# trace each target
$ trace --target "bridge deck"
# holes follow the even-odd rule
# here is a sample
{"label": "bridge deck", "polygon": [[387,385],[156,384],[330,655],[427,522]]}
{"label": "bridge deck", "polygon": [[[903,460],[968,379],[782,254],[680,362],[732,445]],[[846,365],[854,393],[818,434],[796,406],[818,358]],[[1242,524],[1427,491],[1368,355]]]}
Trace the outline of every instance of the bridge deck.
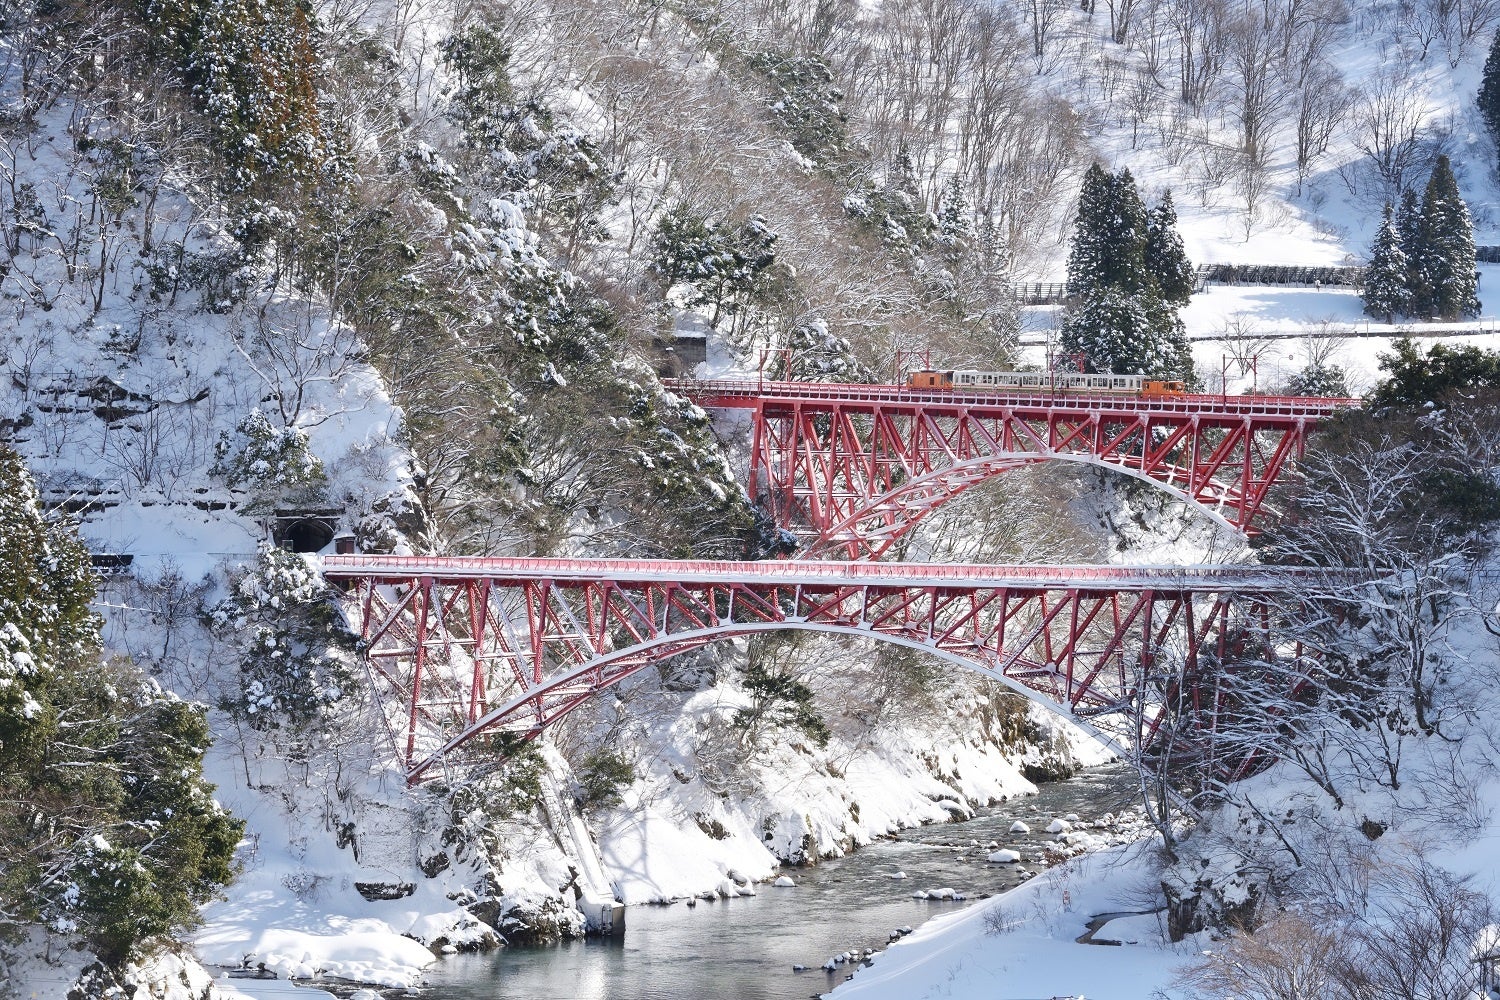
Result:
{"label": "bridge deck", "polygon": [[950,586],[1031,589],[1053,589],[1280,592],[1320,586],[1355,584],[1365,577],[1361,574],[1323,570],[1235,565],[1183,566],[1036,565],[1011,566],[904,563],[802,561],[703,561],[501,557],[371,556],[322,556],[323,575],[330,580],[363,579],[395,581],[425,578],[448,580],[481,578],[517,581],[541,580],[705,583],[855,586],[943,587]]}
{"label": "bridge deck", "polygon": [[1357,398],[1254,396],[1207,394],[1155,397],[1109,394],[1009,392],[913,389],[903,385],[782,382],[777,381],[665,379],[662,385],[706,407],[740,409],[779,403],[853,402],[916,407],[1023,407],[1187,414],[1299,417],[1325,418],[1338,410],[1363,405]]}

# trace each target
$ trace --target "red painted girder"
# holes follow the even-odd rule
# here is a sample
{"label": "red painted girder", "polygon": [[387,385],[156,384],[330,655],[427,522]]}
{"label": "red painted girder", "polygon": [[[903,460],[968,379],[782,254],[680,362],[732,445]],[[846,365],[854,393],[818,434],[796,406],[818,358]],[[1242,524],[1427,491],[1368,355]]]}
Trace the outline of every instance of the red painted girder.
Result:
{"label": "red painted girder", "polygon": [[[802,562],[751,563],[552,559],[331,556],[323,559],[325,577],[349,585],[346,608],[365,640],[372,682],[386,700],[386,718],[409,773],[415,780],[480,734],[500,731],[531,739],[589,698],[665,657],[729,637],[783,626],[882,638],[925,649],[1028,693],[1085,721],[1113,714],[1146,719],[1144,686],[1192,669],[1202,648],[1275,595],[1310,586],[1343,586],[1356,579],[1309,571],[1269,571],[1253,567],[1014,567]],[[1169,639],[1182,658],[1176,666],[1164,662]]]}
{"label": "red painted girder", "polygon": [[1024,464],[1056,458],[1088,459],[1151,479],[1205,509],[1231,527],[1249,531],[1270,486],[1287,462],[1300,453],[1308,427],[1359,400],[1336,398],[1190,395],[1179,397],[1090,396],[915,390],[900,386],[674,380],[667,385],[705,407],[751,409],[754,427],[749,489],[783,526],[804,525],[815,537],[810,554],[835,549],[852,558],[879,556],[928,512],[986,478]]}
{"label": "red painted girder", "polygon": [[912,410],[934,411],[999,407],[1099,411],[1268,416],[1327,418],[1338,410],[1362,406],[1361,399],[1338,397],[1280,397],[1253,395],[1188,394],[1181,396],[1147,397],[1112,395],[1017,393],[913,389],[900,385],[873,385],[735,380],[664,379],[663,386],[705,408],[756,409],[762,407],[784,407],[794,403],[805,408],[836,402],[877,403]]}
{"label": "red painted girder", "polygon": [[1056,565],[983,565],[936,563],[837,563],[815,560],[766,561],[424,556],[326,555],[318,558],[323,576],[330,581],[354,580],[396,585],[423,578],[447,582],[485,579],[492,583],[605,581],[619,585],[653,582],[752,584],[838,583],[851,585],[880,582],[909,586],[971,585],[1058,588],[1093,585],[1101,589],[1215,590],[1268,592],[1301,591],[1320,586],[1348,587],[1368,577],[1354,571],[1224,564],[1180,566]]}

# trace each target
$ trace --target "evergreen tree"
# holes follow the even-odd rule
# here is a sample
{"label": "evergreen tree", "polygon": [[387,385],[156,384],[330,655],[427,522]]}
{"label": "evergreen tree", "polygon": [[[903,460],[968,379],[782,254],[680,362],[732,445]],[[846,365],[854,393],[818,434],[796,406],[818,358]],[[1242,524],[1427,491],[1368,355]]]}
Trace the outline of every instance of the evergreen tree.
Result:
{"label": "evergreen tree", "polygon": [[1284,391],[1286,395],[1309,397],[1325,397],[1348,398],[1350,394],[1347,382],[1347,373],[1341,366],[1324,363],[1317,363],[1309,365],[1290,379]]}
{"label": "evergreen tree", "polygon": [[1394,222],[1392,207],[1386,204],[1383,220],[1372,247],[1370,262],[1366,269],[1362,294],[1365,314],[1385,318],[1387,322],[1394,322],[1395,315],[1408,313],[1411,307],[1410,278],[1410,264],[1401,245],[1401,239]]}
{"label": "evergreen tree", "polygon": [[1477,294],[1476,258],[1469,212],[1460,194],[1447,155],[1439,155],[1423,195],[1419,228],[1422,251],[1416,262],[1422,297],[1415,302],[1420,312],[1444,320],[1455,320],[1478,315],[1480,306]]}
{"label": "evergreen tree", "polygon": [[1477,97],[1477,103],[1480,114],[1493,141],[1500,147],[1500,29],[1496,29],[1483,71],[1480,88]]}
{"label": "evergreen tree", "polygon": [[1095,164],[1086,173],[1075,225],[1075,235],[1068,262],[1068,286],[1071,304],[1061,340],[1066,351],[1087,354],[1090,370],[1130,374],[1147,374],[1196,381],[1187,338],[1175,310],[1191,296],[1194,275],[1175,228],[1175,212],[1169,197],[1148,214],[1128,169],[1112,175]]}
{"label": "evergreen tree", "polygon": [[1416,314],[1429,297],[1419,268],[1423,250],[1420,207],[1417,195],[1411,188],[1403,189],[1395,217],[1395,227],[1401,251],[1407,261],[1406,293],[1408,314]]}
{"label": "evergreen tree", "polygon": [[1061,343],[1065,353],[1082,353],[1087,356],[1089,370],[1125,374],[1154,374],[1160,371],[1156,340],[1152,335],[1152,315],[1145,298],[1114,288],[1105,288],[1085,298],[1080,306],[1069,311],[1062,330]]}
{"label": "evergreen tree", "polygon": [[102,661],[98,617],[93,613],[94,579],[88,554],[72,530],[43,520],[34,484],[15,451],[0,446],[0,803],[0,921],[11,924],[40,921],[55,931],[77,932],[106,964],[118,967],[147,943],[195,920],[198,908],[233,876],[232,857],[244,826],[215,804],[202,772],[203,753],[211,740],[204,710],[172,697],[128,663]]}
{"label": "evergreen tree", "polygon": [[1166,191],[1158,205],[1150,211],[1147,221],[1147,240],[1145,250],[1145,259],[1147,268],[1156,281],[1159,295],[1163,301],[1177,305],[1187,305],[1196,285],[1196,273],[1186,254],[1181,237],[1176,228],[1177,219],[1170,191]]}
{"label": "evergreen tree", "polygon": [[1389,376],[1366,396],[1367,406],[1372,410],[1384,407],[1423,407],[1428,404],[1447,405],[1458,396],[1472,396],[1477,393],[1492,395],[1500,391],[1500,353],[1467,345],[1455,348],[1439,343],[1424,352],[1409,337],[1393,341],[1391,353],[1378,354],[1381,369]]}
{"label": "evergreen tree", "polygon": [[1098,278],[1099,283],[1134,293],[1144,292],[1155,284],[1154,276],[1148,271],[1147,256],[1148,226],[1147,212],[1128,169],[1123,169],[1111,178],[1110,187],[1112,211],[1101,221],[1105,252]]}
{"label": "evergreen tree", "polygon": [[963,179],[959,174],[955,173],[948,181],[939,205],[938,220],[938,242],[950,252],[960,251],[972,242],[976,234]]}
{"label": "evergreen tree", "polygon": [[1112,193],[1109,174],[1097,163],[1093,163],[1085,173],[1075,221],[1075,232],[1067,264],[1067,287],[1070,295],[1086,297],[1099,285],[1107,250],[1103,238],[1103,220],[1112,212]]}
{"label": "evergreen tree", "polygon": [[1112,175],[1094,163],[1086,174],[1075,223],[1075,235],[1067,266],[1068,294],[1077,297],[1087,297],[1097,290],[1105,288],[1119,289],[1132,294],[1142,292],[1153,283],[1147,269],[1147,214],[1128,169]]}

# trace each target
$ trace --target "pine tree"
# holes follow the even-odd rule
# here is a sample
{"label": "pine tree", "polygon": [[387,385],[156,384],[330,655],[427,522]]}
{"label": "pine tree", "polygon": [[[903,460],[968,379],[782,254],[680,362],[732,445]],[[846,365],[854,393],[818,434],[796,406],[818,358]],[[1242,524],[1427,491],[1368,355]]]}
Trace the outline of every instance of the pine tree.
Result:
{"label": "pine tree", "polygon": [[1068,287],[1072,303],[1063,333],[1064,350],[1088,354],[1090,370],[1130,374],[1148,374],[1196,381],[1185,332],[1175,310],[1191,296],[1195,276],[1175,228],[1175,212],[1169,196],[1148,214],[1128,169],[1112,175],[1094,164],[1086,174],[1075,225],[1075,236],[1068,263]]}
{"label": "pine tree", "polygon": [[1425,295],[1423,311],[1445,321],[1479,315],[1480,304],[1477,295],[1476,259],[1470,215],[1460,193],[1447,155],[1439,155],[1423,195],[1420,218],[1420,236],[1422,247],[1416,270],[1420,276]]}
{"label": "pine tree", "polygon": [[963,179],[959,174],[955,173],[945,186],[938,213],[938,242],[951,252],[956,252],[967,246],[975,237],[975,230]]}
{"label": "pine tree", "polygon": [[1064,353],[1085,353],[1090,371],[1126,374],[1156,374],[1159,363],[1153,331],[1153,318],[1143,298],[1116,288],[1106,288],[1089,295],[1080,306],[1070,311],[1061,333],[1061,343]]}
{"label": "pine tree", "polygon": [[1104,220],[1112,211],[1113,194],[1110,175],[1097,163],[1093,163],[1085,173],[1075,221],[1075,232],[1067,264],[1067,287],[1070,295],[1086,297],[1100,285],[1107,251],[1103,234]]}
{"label": "pine tree", "polygon": [[243,827],[214,802],[201,765],[211,737],[204,710],[165,693],[130,663],[102,660],[98,618],[91,609],[96,587],[88,553],[71,528],[44,521],[34,484],[16,452],[0,446],[0,795],[0,912],[9,930],[28,921],[79,934],[102,961],[118,968],[144,944],[196,919],[197,909],[233,876],[232,857]]}
{"label": "pine tree", "polygon": [[1419,201],[1414,189],[1403,189],[1395,217],[1395,227],[1400,249],[1407,262],[1406,290],[1407,294],[1407,311],[1409,315],[1425,314],[1429,294],[1419,269],[1423,251],[1423,242]]}
{"label": "pine tree", "polygon": [[1410,267],[1394,222],[1392,206],[1386,204],[1383,220],[1372,247],[1370,261],[1366,269],[1362,294],[1365,314],[1385,318],[1387,322],[1394,322],[1395,315],[1409,312],[1411,305],[1411,293],[1409,287]]}
{"label": "pine tree", "polygon": [[1190,299],[1196,284],[1196,274],[1186,254],[1182,239],[1176,228],[1177,219],[1170,191],[1163,193],[1162,201],[1148,213],[1145,258],[1147,268],[1155,280],[1160,297],[1163,301],[1177,305],[1186,305]]}
{"label": "pine tree", "polygon": [[1133,293],[1142,293],[1155,284],[1147,266],[1148,221],[1146,209],[1129,169],[1122,169],[1111,178],[1112,211],[1103,221],[1106,252],[1099,282]]}
{"label": "pine tree", "polygon": [[1496,29],[1483,71],[1480,88],[1477,95],[1477,103],[1480,114],[1494,142],[1500,147],[1500,29]]}

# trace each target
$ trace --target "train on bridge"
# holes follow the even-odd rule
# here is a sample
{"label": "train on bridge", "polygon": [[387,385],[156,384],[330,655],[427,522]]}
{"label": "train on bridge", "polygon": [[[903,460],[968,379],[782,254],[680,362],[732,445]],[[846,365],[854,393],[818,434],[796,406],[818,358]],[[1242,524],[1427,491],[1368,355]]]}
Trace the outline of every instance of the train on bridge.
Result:
{"label": "train on bridge", "polygon": [[1185,382],[1140,375],[952,370],[919,369],[908,373],[906,386],[917,389],[963,390],[1084,394],[1103,394],[1151,398],[1188,396]]}

